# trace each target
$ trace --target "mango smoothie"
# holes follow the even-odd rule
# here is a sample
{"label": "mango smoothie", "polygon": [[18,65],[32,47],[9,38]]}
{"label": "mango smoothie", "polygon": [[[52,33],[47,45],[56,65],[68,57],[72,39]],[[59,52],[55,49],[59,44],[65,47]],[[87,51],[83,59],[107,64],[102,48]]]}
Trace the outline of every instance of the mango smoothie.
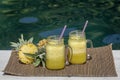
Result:
{"label": "mango smoothie", "polygon": [[73,54],[70,60],[70,63],[75,64],[82,64],[86,62],[86,41],[85,37],[82,37],[78,35],[70,35],[69,38],[68,44],[72,49],[72,54]]}
{"label": "mango smoothie", "polygon": [[49,69],[61,69],[65,67],[65,47],[63,41],[54,40],[50,40],[50,42],[48,39],[48,43],[46,47],[46,67]]}

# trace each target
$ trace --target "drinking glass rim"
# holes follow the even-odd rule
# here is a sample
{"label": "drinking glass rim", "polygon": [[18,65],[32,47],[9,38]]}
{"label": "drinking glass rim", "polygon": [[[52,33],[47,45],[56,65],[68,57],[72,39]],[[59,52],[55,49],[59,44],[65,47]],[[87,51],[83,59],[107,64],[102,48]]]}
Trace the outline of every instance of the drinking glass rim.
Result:
{"label": "drinking glass rim", "polygon": [[85,35],[85,31],[83,34],[81,30],[74,30],[70,32],[69,35],[69,36],[72,35],[76,34],[77,36],[77,34],[82,35],[82,34]]}
{"label": "drinking glass rim", "polygon": [[55,40],[59,40],[59,35],[51,35],[50,37],[49,35],[47,39],[50,40],[48,39],[52,40],[51,39]]}
{"label": "drinking glass rim", "polygon": [[64,38],[61,38],[59,41],[59,35],[51,35],[50,37],[49,35],[47,39],[49,43],[49,41],[54,41],[59,43],[63,42],[64,44]]}

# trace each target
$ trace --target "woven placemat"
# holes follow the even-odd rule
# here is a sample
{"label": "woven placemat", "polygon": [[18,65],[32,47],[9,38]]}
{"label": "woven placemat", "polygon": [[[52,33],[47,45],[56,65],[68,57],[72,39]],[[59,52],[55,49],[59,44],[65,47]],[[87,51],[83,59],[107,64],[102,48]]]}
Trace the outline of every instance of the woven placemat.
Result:
{"label": "woven placemat", "polygon": [[27,65],[19,63],[18,57],[16,53],[16,52],[13,51],[11,54],[11,56],[9,60],[7,65],[4,70],[4,74],[6,74],[18,76],[76,76],[93,77],[113,77],[117,76],[117,74],[115,68],[112,52],[112,47],[111,45],[107,45],[109,46],[105,46],[96,48],[88,48],[87,51],[92,57],[92,59],[91,60],[86,62],[85,64],[79,65],[74,65],[66,66],[64,69],[60,70],[49,70],[45,68],[41,67],[35,67],[32,65]]}

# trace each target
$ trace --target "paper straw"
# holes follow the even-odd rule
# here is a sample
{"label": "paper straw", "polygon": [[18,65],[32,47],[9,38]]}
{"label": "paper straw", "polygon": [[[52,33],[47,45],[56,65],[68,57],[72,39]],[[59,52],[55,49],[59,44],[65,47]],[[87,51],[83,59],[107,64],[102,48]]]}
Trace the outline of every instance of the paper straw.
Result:
{"label": "paper straw", "polygon": [[65,25],[60,35],[59,40],[62,38],[67,26],[68,25]]}
{"label": "paper straw", "polygon": [[82,35],[84,33],[88,23],[88,19],[85,23],[84,28],[83,26]]}

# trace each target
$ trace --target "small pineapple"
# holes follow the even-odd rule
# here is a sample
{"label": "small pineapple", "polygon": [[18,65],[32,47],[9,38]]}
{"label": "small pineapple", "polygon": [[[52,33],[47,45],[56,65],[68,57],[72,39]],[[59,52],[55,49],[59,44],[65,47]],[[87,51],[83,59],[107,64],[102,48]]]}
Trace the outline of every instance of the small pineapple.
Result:
{"label": "small pineapple", "polygon": [[41,39],[37,45],[38,45],[38,48],[42,48],[46,46],[47,42],[47,40],[46,39],[42,39],[42,41]]}
{"label": "small pineapple", "polygon": [[19,59],[20,61],[26,64],[30,64],[33,63],[34,59],[33,57],[27,56],[23,53],[34,54],[36,54],[38,52],[38,48],[33,44],[31,43],[27,43],[29,44],[25,44],[21,46],[19,52],[18,50]]}
{"label": "small pineapple", "polygon": [[15,48],[15,50],[19,51],[18,52],[18,55],[19,59],[22,63],[29,64],[33,63],[34,59],[34,58],[26,55],[23,53],[31,54],[35,54],[39,51],[38,50],[37,46],[32,43],[33,39],[34,38],[31,38],[27,41],[26,39],[25,41],[22,34],[21,37],[19,40],[20,41],[16,43],[12,42],[11,43],[12,45],[11,46]]}
{"label": "small pineapple", "polygon": [[20,37],[19,42],[15,43],[16,42],[11,42],[11,46],[15,48],[15,49],[18,53],[19,60],[23,63],[26,64],[34,64],[32,65],[36,66],[43,65],[41,66],[45,67],[45,52],[46,54],[45,46],[47,42],[47,40],[45,39],[39,41],[38,46],[37,46],[32,43],[33,39],[33,38],[28,39],[30,40],[24,40],[23,35],[21,35],[21,39]]}
{"label": "small pineapple", "polygon": [[19,59],[21,62],[26,64],[30,64],[35,60],[32,58],[30,58],[25,55],[22,51],[19,51],[18,53]]}

